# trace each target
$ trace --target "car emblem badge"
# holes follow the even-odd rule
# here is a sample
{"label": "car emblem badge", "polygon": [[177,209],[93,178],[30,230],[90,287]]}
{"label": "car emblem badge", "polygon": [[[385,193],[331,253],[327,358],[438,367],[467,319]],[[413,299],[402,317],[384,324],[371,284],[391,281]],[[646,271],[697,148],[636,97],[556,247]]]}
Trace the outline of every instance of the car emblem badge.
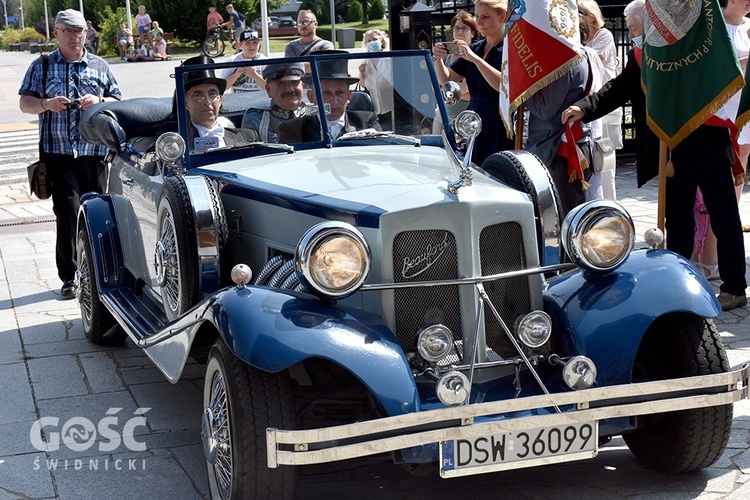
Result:
{"label": "car emblem badge", "polygon": [[450,245],[448,238],[448,232],[445,232],[444,239],[437,244],[428,243],[424,251],[418,255],[411,257],[404,257],[401,275],[406,279],[413,278],[421,274],[430,268],[444,253]]}

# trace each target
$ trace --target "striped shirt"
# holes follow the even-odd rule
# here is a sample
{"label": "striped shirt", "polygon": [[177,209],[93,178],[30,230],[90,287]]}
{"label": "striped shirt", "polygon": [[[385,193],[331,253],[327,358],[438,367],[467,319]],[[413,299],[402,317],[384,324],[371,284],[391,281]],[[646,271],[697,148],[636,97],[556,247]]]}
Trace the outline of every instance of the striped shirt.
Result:
{"label": "striped shirt", "polygon": [[[19,95],[30,95],[38,98],[64,96],[72,101],[88,94],[103,97],[121,98],[121,93],[115,78],[111,72],[108,63],[98,56],[85,52],[82,58],[75,62],[68,62],[57,49],[49,54],[49,64],[46,85],[42,81],[42,61],[41,57],[34,60],[27,70],[19,90]],[[81,140],[79,126],[82,114],[82,109],[72,107],[57,113],[46,112],[39,115],[39,127],[44,152],[76,156],[104,156],[108,151],[107,147],[94,145]]]}

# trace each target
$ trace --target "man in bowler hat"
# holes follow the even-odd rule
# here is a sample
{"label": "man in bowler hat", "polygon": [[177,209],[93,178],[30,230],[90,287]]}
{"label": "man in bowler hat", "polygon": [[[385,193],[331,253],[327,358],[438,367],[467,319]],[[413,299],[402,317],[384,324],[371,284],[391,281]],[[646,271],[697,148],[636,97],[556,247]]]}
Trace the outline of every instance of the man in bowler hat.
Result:
{"label": "man in bowler hat", "polygon": [[[223,101],[223,94],[226,89],[226,80],[216,77],[212,69],[198,69],[184,73],[185,104],[191,124],[189,134],[190,150],[203,151],[246,142],[254,142],[258,140],[258,134],[255,130],[239,129],[225,126],[219,122],[219,115]],[[197,56],[184,61],[182,66],[209,64],[214,64],[213,60],[205,56]]]}
{"label": "man in bowler hat", "polygon": [[[352,97],[352,91],[348,88],[357,82],[359,78],[354,78],[348,74],[348,59],[334,59],[332,60],[322,60],[317,62],[321,91],[326,109],[326,124],[330,137],[335,140],[345,133],[366,129],[382,130],[375,113],[368,111],[351,111],[346,109]],[[298,118],[284,123],[280,127],[280,141],[287,143],[315,142],[322,140],[322,133],[319,116],[315,114]],[[310,89],[307,96],[312,102],[317,103],[317,98],[314,89]],[[302,80],[309,85],[312,85],[311,77],[306,77]]]}

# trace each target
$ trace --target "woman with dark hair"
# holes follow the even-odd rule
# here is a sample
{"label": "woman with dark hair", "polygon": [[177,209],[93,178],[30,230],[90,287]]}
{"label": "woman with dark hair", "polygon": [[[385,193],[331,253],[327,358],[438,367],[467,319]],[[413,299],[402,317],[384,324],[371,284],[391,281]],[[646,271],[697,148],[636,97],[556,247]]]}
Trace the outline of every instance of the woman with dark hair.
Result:
{"label": "woman with dark hair", "polygon": [[444,43],[437,43],[433,49],[436,60],[435,68],[441,85],[447,81],[459,81],[465,78],[470,94],[468,109],[477,112],[482,119],[482,130],[477,138],[472,160],[477,165],[481,165],[486,158],[497,151],[514,149],[514,143],[508,136],[498,111],[499,91],[500,85],[504,29],[507,18],[507,0],[475,0],[475,13],[477,28],[483,39],[470,44],[460,39],[454,39],[458,55],[448,68],[442,60],[449,55],[448,48]]}
{"label": "woman with dark hair", "polygon": [[[462,40],[469,45],[475,41],[479,36],[479,31],[476,22],[471,14],[466,11],[461,10],[452,18],[450,26],[453,40]],[[461,100],[456,105],[447,106],[448,113],[452,118],[462,111],[467,110],[470,100],[470,92],[465,78],[458,81],[461,91]],[[450,67],[453,62],[459,57],[457,54],[450,54],[443,60],[445,67]]]}

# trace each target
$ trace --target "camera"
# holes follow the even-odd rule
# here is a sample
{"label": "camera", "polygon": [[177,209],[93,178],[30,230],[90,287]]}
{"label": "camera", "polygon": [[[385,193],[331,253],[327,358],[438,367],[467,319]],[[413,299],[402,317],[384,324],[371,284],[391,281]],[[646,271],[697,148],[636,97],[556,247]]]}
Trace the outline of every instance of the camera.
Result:
{"label": "camera", "polygon": [[455,42],[442,42],[445,48],[449,54],[459,54],[458,47]]}
{"label": "camera", "polygon": [[69,110],[76,111],[81,109],[81,105],[80,98],[78,99],[73,100],[66,104],[66,106]]}

